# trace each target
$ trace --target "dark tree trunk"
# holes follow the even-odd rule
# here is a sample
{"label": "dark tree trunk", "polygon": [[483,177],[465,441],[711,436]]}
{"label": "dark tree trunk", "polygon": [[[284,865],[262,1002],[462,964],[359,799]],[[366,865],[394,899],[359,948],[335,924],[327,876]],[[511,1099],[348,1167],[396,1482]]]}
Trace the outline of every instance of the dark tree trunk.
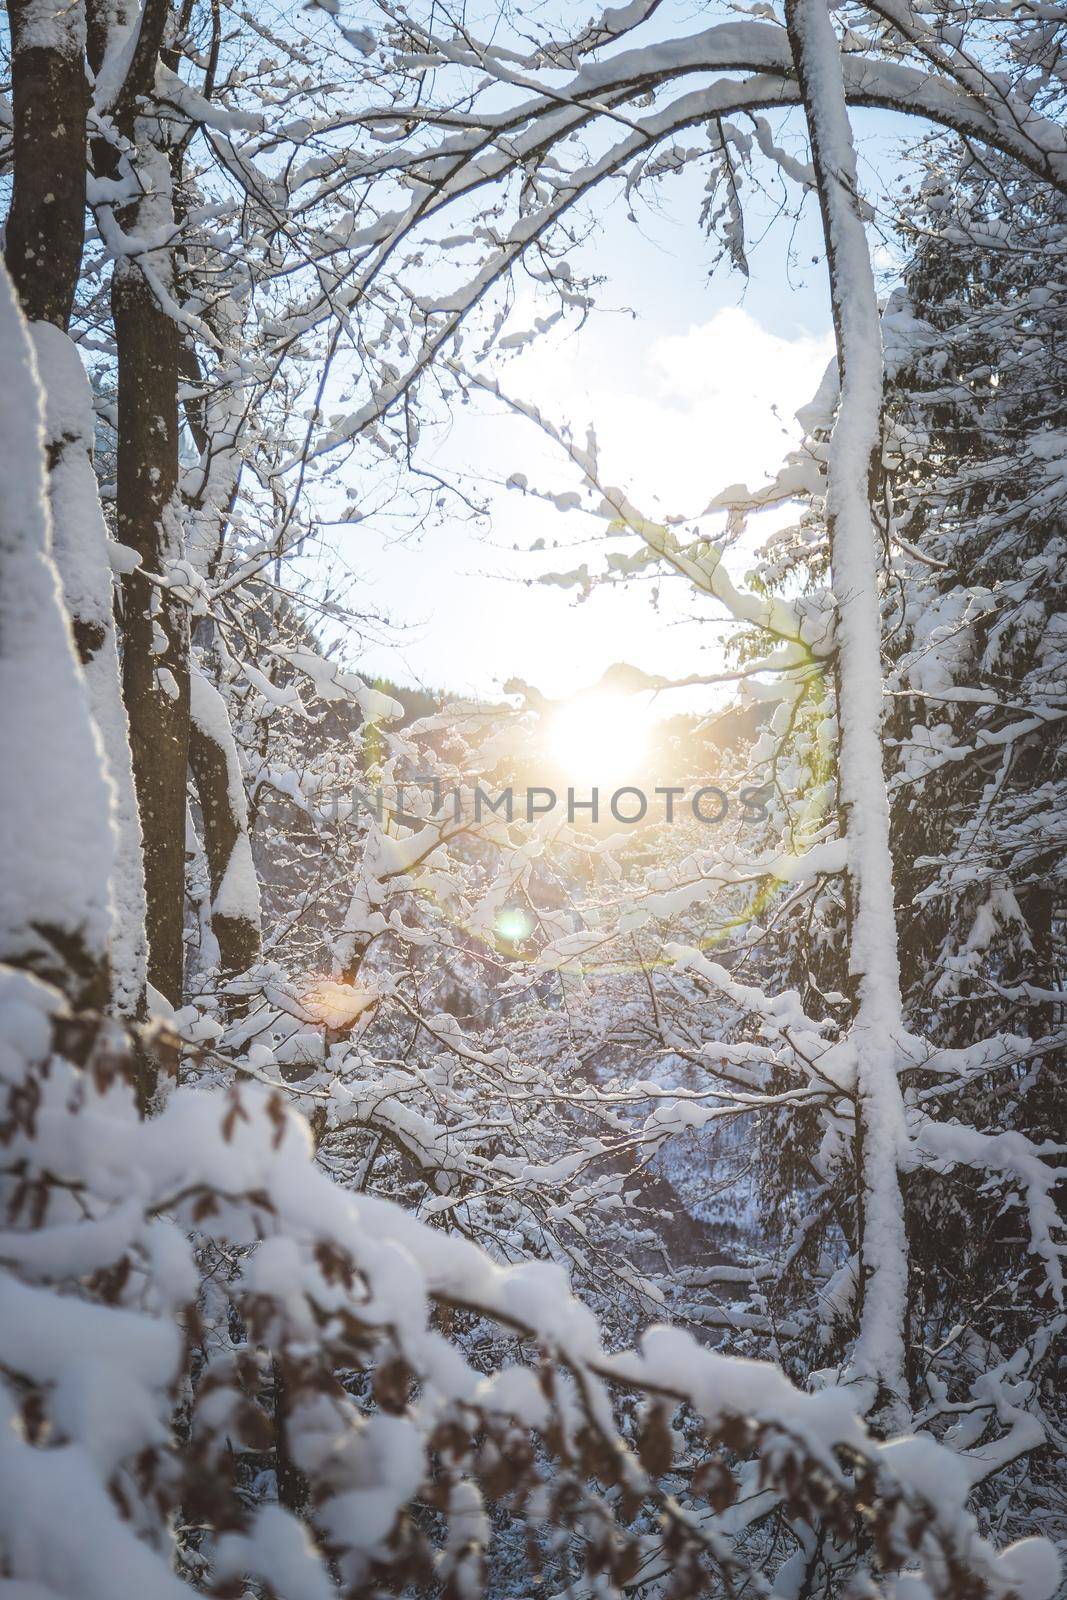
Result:
{"label": "dark tree trunk", "polygon": [[57,19],[57,45],[47,47],[26,42],[33,0],[8,0],[12,40],[13,180],[11,204],[5,232],[5,260],[27,321],[46,321],[66,330],[70,317],[83,252],[86,198],[85,147],[88,93],[84,59],[84,30],[73,7],[69,17]]}
{"label": "dark tree trunk", "polygon": [[148,981],[171,1003],[180,1006],[183,986],[186,775],[189,752],[189,628],[187,607],[148,575],[164,575],[182,553],[180,509],[178,503],[178,332],[139,266],[129,260],[116,269],[111,293],[119,360],[117,510],[119,540],[141,554],[141,567],[123,579],[123,679],[143,840],[149,950]]}
{"label": "dark tree trunk", "polygon": [[[186,803],[189,738],[189,621],[187,606],[153,578],[167,578],[184,551],[179,491],[178,329],[156,290],[170,297],[174,289],[173,245],[167,244],[115,264],[111,295],[118,358],[117,529],[119,540],[139,552],[141,567],[124,577],[122,589],[123,684],[142,837],[149,949],[148,980],[171,1004],[180,1005],[183,994]],[[143,197],[117,215],[124,232],[161,235],[173,221],[172,174],[164,124],[152,115],[152,88],[169,12],[169,0],[146,0],[126,77],[111,110],[114,124],[127,140]],[[111,15],[99,0],[88,0],[88,50],[91,67],[97,70],[107,48]],[[116,147],[98,140],[93,157],[100,175],[114,175]]]}

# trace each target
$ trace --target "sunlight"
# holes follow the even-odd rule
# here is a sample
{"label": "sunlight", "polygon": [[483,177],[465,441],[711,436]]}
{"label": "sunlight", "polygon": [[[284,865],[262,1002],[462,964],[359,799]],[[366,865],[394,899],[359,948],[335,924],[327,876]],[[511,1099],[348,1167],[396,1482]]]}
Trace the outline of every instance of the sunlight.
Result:
{"label": "sunlight", "polygon": [[524,908],[511,906],[502,910],[497,917],[495,925],[498,936],[507,943],[520,944],[526,940],[533,930],[533,921]]}
{"label": "sunlight", "polygon": [[570,783],[607,789],[634,777],[639,773],[649,745],[651,726],[648,708],[633,697],[601,690],[593,690],[577,696],[554,711],[547,723],[545,734],[546,751],[562,770]]}
{"label": "sunlight", "polygon": [[380,997],[375,991],[350,984],[322,978],[303,996],[303,1005],[309,1016],[322,1025],[334,1029],[350,1027],[361,1014],[377,1002]]}

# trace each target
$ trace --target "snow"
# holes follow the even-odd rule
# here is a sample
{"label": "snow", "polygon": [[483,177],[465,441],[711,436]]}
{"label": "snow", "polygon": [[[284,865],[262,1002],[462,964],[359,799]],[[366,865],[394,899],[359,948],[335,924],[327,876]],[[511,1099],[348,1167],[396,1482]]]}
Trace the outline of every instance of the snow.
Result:
{"label": "snow", "polygon": [[[89,382],[76,348],[67,334],[48,323],[36,323],[29,329],[44,395],[46,435],[56,456],[48,479],[53,525],[53,554],[60,574],[66,606],[71,617],[91,630],[100,641],[83,667],[93,720],[99,733],[112,792],[112,821],[115,832],[115,860],[111,880],[113,907],[109,946],[112,994],[119,1013],[130,1018],[140,1013],[145,993],[147,954],[141,828],[130,757],[128,721],[123,701],[113,607],[112,552],[123,549],[109,541],[92,462],[95,425]],[[120,558],[119,569],[133,570]]]}
{"label": "snow", "polygon": [[399,1509],[413,1498],[423,1476],[423,1456],[420,1435],[406,1418],[378,1415],[367,1418],[352,1438],[346,1452],[349,1477],[358,1485],[327,1500],[321,1508],[320,1519],[325,1532],[343,1546],[354,1546],[370,1556],[383,1553],[384,1542],[391,1531]]}
{"label": "snow", "polygon": [[281,1600],[335,1600],[337,1590],[323,1569],[305,1526],[282,1507],[275,1505],[263,1505],[257,1510],[248,1533],[224,1535],[217,1540],[214,1556],[214,1566],[219,1579],[241,1578],[254,1573],[267,1579]]}
{"label": "snow", "polygon": [[[31,1287],[5,1274],[0,1280],[0,1337],[9,1365],[41,1383],[57,1383],[69,1374],[72,1363],[79,1369],[84,1362],[93,1367],[88,1388],[108,1369],[112,1385],[121,1390],[124,1381],[131,1386],[165,1387],[175,1374],[181,1347],[174,1323],[160,1322],[133,1312],[94,1304],[71,1297],[61,1310],[53,1292]],[[106,1242],[97,1236],[98,1247]]]}
{"label": "snow", "polygon": [[915,1435],[910,1437],[893,1439],[879,1447],[878,1456],[880,1462],[888,1465],[894,1476],[936,1506],[946,1498],[950,1504],[964,1505],[970,1492],[970,1480],[964,1464],[950,1451],[929,1436]]}
{"label": "snow", "polygon": [[1001,1552],[997,1565],[1021,1600],[1051,1600],[1059,1588],[1063,1573],[1062,1565],[1053,1546],[1045,1538],[1031,1537],[1017,1542]]}
{"label": "snow", "polygon": [[332,1028],[348,1027],[381,998],[378,991],[360,986],[323,979],[318,981],[304,995],[303,1002],[310,1015],[320,1022]]}
{"label": "snow", "polygon": [[916,1147],[938,1171],[950,1171],[955,1164],[966,1165],[985,1172],[1002,1174],[1016,1184],[1025,1198],[1029,1224],[1031,1252],[1043,1261],[1048,1285],[1054,1304],[1064,1306],[1063,1250],[1054,1237],[1063,1223],[1054,1192],[1062,1175],[1043,1158],[1062,1155],[1067,1147],[1060,1145],[1037,1146],[1021,1132],[1010,1130],[989,1135],[959,1123],[937,1122],[924,1117],[917,1120],[912,1132]]}
{"label": "snow", "polygon": [[16,1579],[24,1578],[67,1600],[190,1600],[193,1591],[170,1572],[167,1560],[138,1538],[129,1522],[115,1515],[114,1504],[84,1451],[74,1444],[42,1451],[9,1439],[0,1448],[0,1536],[9,1573]]}
{"label": "snow", "polygon": [[[1046,1523],[1043,1480],[1059,1422],[1046,1404],[1064,1313],[1056,1141],[1023,1132],[1061,1042],[1062,984],[1039,979],[1035,900],[1055,893],[1057,784],[1019,795],[1062,727],[1063,616],[1049,616],[1063,554],[1059,538],[968,589],[946,532],[961,490],[936,483],[928,542],[909,469],[891,484],[909,505],[911,542],[872,520],[868,469],[879,445],[895,473],[916,444],[899,418],[882,441],[883,333],[892,370],[952,371],[953,342],[897,306],[879,322],[848,102],[926,114],[1051,176],[1065,167],[1067,140],[1046,116],[1047,58],[992,12],[1011,74],[974,69],[964,35],[895,0],[884,11],[917,42],[896,48],[876,21],[818,0],[787,0],[788,32],[761,1],[726,23],[631,47],[655,0],[618,6],[572,38],[480,43],[437,10],[377,39],[350,28],[360,93],[326,68],[342,0],[325,0],[300,36],[230,13],[282,57],[229,72],[202,93],[160,66],[154,94],[218,161],[211,193],[181,218],[188,250],[176,275],[168,153],[148,97],[112,179],[90,179],[98,251],[144,263],[157,298],[196,348],[208,441],[166,511],[172,558],[151,578],[194,618],[193,727],[223,752],[235,842],[211,898],[203,849],[190,832],[191,897],[203,934],[188,993],[151,1035],[182,1050],[179,1082],[145,1120],[119,1073],[128,1029],[71,1017],[43,983],[0,964],[0,1180],[13,1204],[0,1217],[0,1594],[15,1600],[151,1600],[246,1585],[295,1600],[389,1584],[408,1528],[428,1529],[434,1585],[464,1600],[495,1590],[481,1551],[493,1541],[514,1589],[523,1519],[582,1595],[617,1595],[615,1575],[578,1576],[578,1557],[636,1538],[640,1588],[667,1592],[688,1530],[714,1559],[755,1559],[750,1585],[795,1600],[839,1557],[837,1580],[900,1600],[942,1600],[957,1584],[946,1551],[996,1600],[1051,1600],[1060,1566],[1047,1540],[992,1546]],[[613,181],[624,200],[706,155],[740,185],[703,215],[739,262],[749,170],[822,191],[841,359],[801,418],[810,436],[769,484],[715,495],[727,539],[644,517],[624,489],[600,483],[596,446],[507,399],[567,454],[578,483],[530,493],[554,516],[586,506],[608,540],[610,581],[676,579],[738,621],[756,744],[722,756],[773,775],[756,845],[652,847],[489,823],[473,843],[444,813],[403,819],[400,786],[423,750],[468,793],[510,736],[475,748],[455,707],[384,738],[392,817],[348,798],[368,747],[333,730],[405,714],[342,660],[339,604],[271,619],[263,597],[334,491],[355,436],[398,463],[417,443],[420,375],[434,362],[449,405],[486,359],[593,305],[590,284],[554,255],[582,198]],[[144,989],[143,888],[112,614],[113,580],[139,558],[108,540],[92,470],[93,407],[77,349],[55,328],[23,330],[4,279],[0,302],[0,699],[7,737],[0,780],[0,958],[49,965],[46,920],[112,958],[115,1017],[136,1018]],[[914,824],[942,776],[958,780],[944,861],[915,863],[894,838],[902,885],[953,897],[948,933],[901,1010],[885,763]],[[901,1174],[913,1251],[929,1200],[1005,1224],[1010,1279],[969,1289],[942,1241],[921,1239],[952,1285],[923,1328],[910,1285]],[[737,1502],[719,1513],[682,1474],[645,1480],[632,1425],[681,1409],[671,1443],[688,1451],[735,1418],[761,1424],[752,1462],[729,1455]],[[847,1497],[865,1462],[905,1503],[866,1549],[797,1515],[789,1481],[809,1460]],[[273,956],[236,985],[218,984],[209,914],[261,921],[245,786],[261,797]],[[1018,430],[1029,515],[1052,521],[1062,511],[1064,430]],[[94,131],[104,134],[137,37],[136,16],[106,2],[107,57],[95,83]],[[212,1480],[214,1451],[245,1473],[222,1527],[186,1527],[185,1472]],[[799,517],[742,583],[726,567],[749,515],[791,501]],[[957,242],[989,249],[990,283],[1024,262],[1006,210]],[[489,1509],[489,1478],[533,1445],[538,1486]],[[284,1443],[312,1486],[310,1526],[278,1504]],[[336,417],[297,393],[338,337]],[[508,272],[521,262],[553,309],[508,319]],[[58,44],[83,18],[31,0],[31,36]],[[814,144],[810,164],[776,141],[802,91]],[[251,1409],[285,1434],[254,1463],[235,1447]],[[581,1485],[573,1528],[552,1527],[560,1463]],[[1051,269],[1022,305],[1043,329],[1063,288]],[[110,361],[109,333],[79,300],[86,359]],[[529,939],[504,953],[494,938],[502,909],[520,906]],[[880,731],[884,703],[908,703],[911,732],[890,745]],[[62,608],[100,642],[78,669]],[[814,798],[799,827],[779,827],[791,783]],[[593,591],[587,563],[541,581]],[[39,377],[54,470],[42,470]],[[616,1483],[650,1498],[636,1524]],[[601,1484],[587,1464],[603,1447],[614,1464]],[[489,333],[460,345],[483,304]],[[903,1541],[883,1574],[883,1536]],[[832,595],[822,575],[829,515]],[[400,1399],[377,1383],[392,1362]],[[791,930],[815,952],[803,971]]]}
{"label": "snow", "polygon": [[838,765],[839,808],[845,817],[851,904],[849,964],[858,986],[859,1003],[852,1027],[863,1141],[864,1227],[860,1259],[866,1279],[859,1335],[851,1366],[858,1380],[872,1379],[891,1396],[898,1414],[904,1392],[904,1326],[907,1300],[908,1248],[897,1166],[906,1142],[903,1105],[897,1074],[901,1000],[888,809],[881,740],[883,689],[880,654],[881,626],[877,578],[878,541],[871,510],[869,473],[881,443],[883,363],[877,296],[860,205],[858,171],[847,106],[841,54],[825,0],[792,0],[788,15],[803,90],[828,247],[841,387],[828,453],[826,499],[832,586],[837,605],[837,710],[840,738]]}
{"label": "snow", "polygon": [[[468,1239],[428,1226],[389,1200],[347,1192],[316,1167],[307,1126],[269,1092],[244,1083],[238,1091],[175,1089],[157,1116],[142,1123],[121,1091],[89,1092],[79,1104],[64,1068],[50,1078],[43,1110],[50,1168],[82,1184],[94,1215],[0,1239],[0,1258],[26,1261],[48,1284],[0,1276],[0,1339],[9,1371],[52,1388],[51,1415],[59,1436],[48,1449],[32,1448],[11,1432],[0,1450],[0,1531],[14,1578],[50,1585],[62,1596],[178,1596],[189,1592],[115,1513],[101,1482],[148,1445],[170,1448],[170,1389],[184,1346],[178,1318],[192,1253],[176,1227],[147,1221],[162,1209],[188,1227],[197,1195],[207,1188],[217,1204],[197,1225],[241,1251],[241,1289],[256,1303],[270,1303],[296,1343],[310,1350],[325,1320],[347,1310],[369,1329],[387,1330],[420,1382],[418,1404],[404,1416],[362,1414],[348,1402],[340,1415],[326,1399],[300,1400],[289,1416],[292,1449],[301,1469],[328,1486],[316,1517],[350,1582],[360,1580],[424,1479],[428,1438],[442,1406],[453,1399],[537,1429],[546,1425],[548,1401],[532,1369],[511,1363],[481,1373],[430,1323],[430,1302],[439,1297],[518,1331],[581,1374],[590,1406],[611,1424],[604,1382],[652,1388],[684,1401],[712,1428],[733,1415],[753,1418],[797,1442],[833,1476],[842,1445],[876,1461],[911,1495],[931,1503],[944,1526],[971,1540],[965,1506],[971,1483],[968,1463],[928,1438],[873,1442],[856,1410],[856,1389],[829,1383],[805,1393],[771,1363],[743,1360],[704,1348],[680,1328],[650,1328],[636,1351],[607,1354],[595,1317],[575,1298],[559,1265],[534,1260],[502,1267]],[[280,1506],[257,1507],[247,1530],[219,1537],[214,1553],[216,1574],[264,1574],[282,1595],[325,1597],[326,1574],[304,1529]],[[108,1264],[130,1249],[146,1224],[160,1278],[158,1312],[88,1302],[62,1280]],[[40,1019],[54,1003],[34,980],[14,974],[0,991],[8,1048],[41,1054]],[[462,1479],[451,1490],[447,1558],[462,1562],[463,1582],[474,1582],[465,1552],[488,1533],[481,1496]],[[1001,1559],[1040,1599],[1056,1559],[1041,1540]],[[354,1278],[323,1275],[315,1246],[328,1241],[353,1262]],[[220,1389],[199,1408],[200,1427],[229,1427],[226,1392]],[[45,1539],[44,1518],[64,1523]]]}
{"label": "snow", "polygon": [[225,701],[203,672],[194,666],[190,673],[190,716],[197,729],[222,752],[226,763],[228,812],[236,831],[230,855],[213,899],[212,914],[249,923],[258,931],[261,922],[259,880],[252,854],[248,828],[248,809],[244,780]]}
{"label": "snow", "polygon": [[0,362],[5,374],[0,390],[0,715],[3,721],[4,758],[0,768],[0,956],[61,971],[63,963],[47,931],[78,938],[93,958],[103,953],[112,927],[110,880],[115,848],[111,790],[104,776],[102,754],[63,605],[52,550],[52,525],[46,495],[41,388],[32,347],[6,269],[0,269]]}
{"label": "snow", "polygon": [[79,53],[85,48],[85,18],[81,8],[72,7],[63,0],[30,0],[19,7],[17,18],[17,45],[19,50],[53,50],[67,55]]}
{"label": "snow", "polygon": [[355,674],[347,671],[313,651],[302,648],[277,650],[277,654],[311,679],[316,697],[329,701],[351,697],[356,701],[368,721],[388,721],[401,719],[404,714],[402,705],[392,697],[370,688]]}

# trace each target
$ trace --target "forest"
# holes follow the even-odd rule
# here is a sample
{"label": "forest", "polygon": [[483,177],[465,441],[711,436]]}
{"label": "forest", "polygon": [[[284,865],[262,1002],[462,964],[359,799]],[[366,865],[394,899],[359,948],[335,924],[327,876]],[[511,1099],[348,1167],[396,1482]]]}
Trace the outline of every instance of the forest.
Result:
{"label": "forest", "polygon": [[633,0],[602,10],[542,0],[6,0],[0,52],[0,1600],[479,1600],[1062,1600],[1067,1594],[1067,1215],[1067,17],[1060,0]]}

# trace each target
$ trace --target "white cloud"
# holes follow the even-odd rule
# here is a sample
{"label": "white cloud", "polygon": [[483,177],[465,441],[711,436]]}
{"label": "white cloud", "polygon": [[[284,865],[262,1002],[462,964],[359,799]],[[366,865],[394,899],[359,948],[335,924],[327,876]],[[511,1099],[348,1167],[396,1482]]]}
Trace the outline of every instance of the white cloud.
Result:
{"label": "white cloud", "polygon": [[598,437],[603,471],[641,503],[665,513],[697,513],[720,488],[743,479],[757,482],[774,472],[797,434],[793,413],[813,396],[834,349],[831,334],[814,336],[800,330],[793,338],[767,331],[748,311],[731,307],[718,310],[708,320],[683,332],[642,341],[639,327],[631,334],[632,359],[627,359],[625,344],[587,359],[584,348],[571,340],[553,349],[535,347],[514,364],[508,376],[512,393],[535,400],[555,422],[570,422],[578,432],[591,421]]}
{"label": "white cloud", "polygon": [[[569,424],[580,439],[591,422],[598,435],[603,480],[619,485],[652,516],[699,513],[718,490],[740,480],[758,482],[775,471],[797,434],[793,412],[813,396],[833,351],[831,335],[771,333],[744,309],[725,308],[684,332],[663,335],[646,323],[599,319],[582,338],[546,338],[506,364],[500,378],[511,395],[536,403],[555,424]],[[541,500],[502,489],[493,493],[493,535],[488,547],[462,524],[427,534],[418,551],[383,550],[374,599],[401,617],[427,619],[427,627],[406,653],[411,668],[430,681],[484,689],[516,672],[555,694],[595,680],[607,666],[625,657],[653,670],[682,673],[701,669],[700,645],[715,649],[720,631],[681,621],[695,610],[712,615],[677,585],[655,611],[647,585],[595,595],[588,605],[575,607],[571,593],[523,582],[548,567],[572,567],[592,553],[557,551],[536,559],[508,548],[514,542],[525,549],[536,538],[568,541],[589,531],[575,515],[561,516]],[[499,480],[519,471],[534,485],[555,490],[579,488],[577,472],[534,426],[487,401],[462,413],[435,459],[442,468],[462,462]],[[510,575],[510,584],[480,574]]]}
{"label": "white cloud", "polygon": [[788,418],[796,405],[803,404],[819,381],[834,347],[831,333],[814,336],[802,331],[791,337],[772,333],[743,308],[729,307],[717,311],[707,322],[690,328],[685,334],[663,336],[652,345],[652,363],[660,374],[663,391],[681,401],[714,405],[734,404],[741,397],[748,405],[775,406]]}

